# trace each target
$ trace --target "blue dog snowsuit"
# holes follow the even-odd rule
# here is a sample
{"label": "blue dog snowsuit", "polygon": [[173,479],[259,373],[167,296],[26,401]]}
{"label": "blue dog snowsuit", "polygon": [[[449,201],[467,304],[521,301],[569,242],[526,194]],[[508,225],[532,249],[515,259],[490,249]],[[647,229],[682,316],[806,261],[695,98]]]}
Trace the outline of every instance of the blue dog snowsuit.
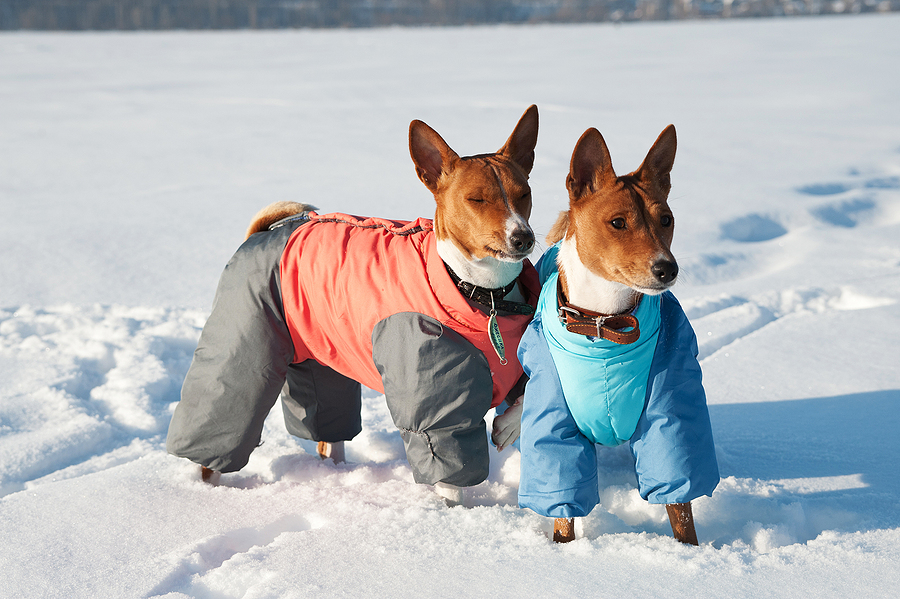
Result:
{"label": "blue dog snowsuit", "polygon": [[640,338],[632,344],[620,345],[607,340],[568,332],[558,318],[557,289],[558,271],[556,261],[558,245],[547,251],[538,265],[542,286],[537,312],[520,343],[517,354],[529,379],[525,394],[520,437],[521,465],[519,504],[547,517],[566,518],[585,516],[599,503],[596,445],[614,446],[630,441],[641,497],[655,504],[683,503],[712,493],[720,480],[699,363],[696,337],[679,303],[669,291],[659,296],[644,296],[633,313],[640,323]]}

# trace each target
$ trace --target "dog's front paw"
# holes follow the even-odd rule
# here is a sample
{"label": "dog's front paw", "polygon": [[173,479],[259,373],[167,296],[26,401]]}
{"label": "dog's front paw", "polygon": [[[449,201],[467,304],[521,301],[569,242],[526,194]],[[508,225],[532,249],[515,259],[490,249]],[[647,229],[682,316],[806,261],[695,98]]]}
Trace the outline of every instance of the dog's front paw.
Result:
{"label": "dog's front paw", "polygon": [[439,482],[434,485],[435,491],[443,500],[448,507],[464,506],[465,502],[465,495],[462,487],[447,483]]}
{"label": "dog's front paw", "polygon": [[520,434],[521,420],[524,396],[520,396],[504,413],[496,417],[493,421],[491,439],[499,451],[512,444],[517,440]]}

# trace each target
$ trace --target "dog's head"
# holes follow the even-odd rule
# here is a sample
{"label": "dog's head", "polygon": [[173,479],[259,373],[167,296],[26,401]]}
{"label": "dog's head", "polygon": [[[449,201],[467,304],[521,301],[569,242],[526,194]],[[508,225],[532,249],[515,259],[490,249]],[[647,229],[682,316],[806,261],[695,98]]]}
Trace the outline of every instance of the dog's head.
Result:
{"label": "dog's head", "polygon": [[551,243],[574,236],[579,260],[590,272],[606,280],[616,282],[646,294],[659,294],[673,285],[678,275],[678,266],[670,249],[674,230],[674,218],[667,202],[670,186],[670,174],[676,153],[676,135],[674,126],[669,125],[660,135],[637,170],[619,177],[614,172],[607,146],[599,131],[593,128],[587,130],[578,141],[574,150],[566,183],[570,201],[569,211],[562,213],[547,239]]}
{"label": "dog's head", "polygon": [[452,244],[465,260],[486,263],[498,262],[519,264],[530,254],[534,246],[534,234],[528,222],[532,207],[531,190],[527,179],[533,166],[538,127],[538,108],[533,105],[526,110],[503,147],[495,153],[464,157],[458,156],[436,131],[420,120],[411,121],[409,132],[410,152],[418,177],[433,194],[436,202],[435,233],[439,242]]}

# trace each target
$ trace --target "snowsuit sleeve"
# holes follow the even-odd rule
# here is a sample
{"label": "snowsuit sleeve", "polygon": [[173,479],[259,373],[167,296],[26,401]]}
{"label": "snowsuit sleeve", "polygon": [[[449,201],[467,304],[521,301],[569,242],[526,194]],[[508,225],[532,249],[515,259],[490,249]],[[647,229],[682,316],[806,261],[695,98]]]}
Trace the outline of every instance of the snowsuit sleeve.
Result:
{"label": "snowsuit sleeve", "polygon": [[653,504],[681,503],[690,501],[704,495],[711,495],[719,481],[719,475],[711,427],[700,367],[697,359],[698,349],[695,334],[680,305],[672,294],[667,292],[662,297],[661,305],[662,315],[658,346],[651,366],[646,406],[631,440],[631,450],[634,456],[640,495]]}
{"label": "snowsuit sleeve", "polygon": [[521,458],[519,492],[519,505],[544,516],[566,518],[586,516],[599,502],[598,476],[595,445],[580,432],[566,404],[557,372],[542,330],[540,314],[537,314],[520,342],[518,354],[529,381],[526,387],[523,409],[520,442]]}
{"label": "snowsuit sleeve", "polygon": [[384,319],[375,326],[372,335],[373,359],[383,381],[385,396],[391,415],[403,438],[408,459],[416,482],[426,484],[441,482],[462,486],[473,486],[486,479],[489,472],[489,452],[484,418],[491,405],[493,394],[491,371],[485,355],[460,334],[431,317],[416,312],[401,312]]}

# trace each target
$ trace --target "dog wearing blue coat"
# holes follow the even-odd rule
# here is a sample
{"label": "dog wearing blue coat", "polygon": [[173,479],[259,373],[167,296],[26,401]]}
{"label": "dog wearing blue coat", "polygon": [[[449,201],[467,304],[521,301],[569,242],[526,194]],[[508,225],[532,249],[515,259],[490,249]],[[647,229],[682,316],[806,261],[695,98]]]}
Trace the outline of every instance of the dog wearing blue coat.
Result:
{"label": "dog wearing blue coat", "polygon": [[675,221],[667,202],[676,147],[675,129],[671,125],[663,131],[638,169],[624,176],[616,176],[605,141],[597,129],[588,129],[575,146],[566,183],[570,202],[547,237],[551,246],[537,266],[543,286],[536,313],[519,346],[518,355],[529,380],[521,407],[521,468],[519,504],[555,520],[554,540],[564,542],[574,539],[574,518],[587,515],[599,502],[597,448],[630,443],[640,495],[652,504],[665,504],[676,540],[698,545],[690,501],[712,493],[720,480],[699,363],[696,338],[683,309],[669,290],[678,277],[678,265],[670,250]]}

